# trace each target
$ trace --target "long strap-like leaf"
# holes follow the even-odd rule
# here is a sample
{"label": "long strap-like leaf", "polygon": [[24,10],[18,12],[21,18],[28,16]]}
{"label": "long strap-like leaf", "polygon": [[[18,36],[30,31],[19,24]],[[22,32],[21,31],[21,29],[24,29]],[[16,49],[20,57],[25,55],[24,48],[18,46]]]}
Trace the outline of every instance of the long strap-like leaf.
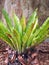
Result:
{"label": "long strap-like leaf", "polygon": [[11,40],[7,37],[9,36],[6,36],[0,29],[0,39],[1,39],[7,43],[7,44],[13,48],[14,48],[14,47]]}
{"label": "long strap-like leaf", "polygon": [[22,39],[23,43],[26,43],[28,39],[28,37],[29,37],[33,27],[34,27],[35,19],[37,15],[37,8],[30,17],[27,24],[26,28],[25,33]]}
{"label": "long strap-like leaf", "polygon": [[20,21],[20,23],[22,27],[22,31],[24,34],[26,27],[26,19],[23,15]]}
{"label": "long strap-like leaf", "polygon": [[6,13],[5,9],[3,9],[2,12],[6,21],[7,25],[7,26],[11,32],[13,26],[12,25],[12,21],[9,16],[7,12]]}
{"label": "long strap-like leaf", "polygon": [[[40,39],[40,37],[42,37],[44,35],[45,36],[45,34],[44,33],[46,33],[47,30],[48,30],[49,27],[49,16],[43,24],[34,34],[33,36],[32,42],[36,40],[33,39],[38,38]],[[42,40],[39,40],[42,41]],[[41,39],[42,39],[42,38]],[[44,39],[44,38],[43,38]],[[38,39],[37,40],[38,40]],[[33,44],[33,43],[32,44]]]}
{"label": "long strap-like leaf", "polygon": [[18,39],[19,43],[19,48],[21,48],[21,43],[22,45],[21,41],[22,33],[22,29],[19,19],[16,15],[17,14],[13,13],[13,18],[14,24],[14,28],[18,31],[19,35],[20,38]]}
{"label": "long strap-like leaf", "polygon": [[11,40],[13,48],[14,47],[15,48],[13,40],[15,39],[12,39],[12,37],[11,33],[7,28],[1,21],[0,23],[0,34],[3,34],[4,37],[4,34],[6,38],[7,37]]}
{"label": "long strap-like leaf", "polygon": [[27,46],[30,46],[30,44],[34,34],[34,31],[35,33],[38,25],[38,16],[35,20],[35,24],[33,28],[29,38],[27,42]]}

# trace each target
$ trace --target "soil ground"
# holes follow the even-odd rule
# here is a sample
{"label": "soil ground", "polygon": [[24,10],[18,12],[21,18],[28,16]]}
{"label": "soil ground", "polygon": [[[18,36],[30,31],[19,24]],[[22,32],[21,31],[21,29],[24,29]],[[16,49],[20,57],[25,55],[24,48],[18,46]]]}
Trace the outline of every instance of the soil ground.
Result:
{"label": "soil ground", "polygon": [[[27,64],[28,65],[49,65],[49,42],[43,42],[43,43],[36,47],[36,49],[38,52],[31,53],[33,54],[31,56],[33,57],[32,61],[30,56],[29,59],[27,61],[29,62],[31,59],[31,63]],[[1,43],[3,44],[1,45],[0,46],[1,47],[3,48],[0,48],[0,65],[9,65],[7,64],[8,62],[8,58],[10,53],[11,55],[12,56],[9,56],[14,59],[14,60],[11,61],[13,62],[15,60],[15,56],[13,54],[16,52],[14,51],[10,48],[10,47],[5,44],[6,43],[0,40],[0,44]],[[27,65],[23,62],[25,61],[21,61],[24,59],[20,56],[19,57],[20,62],[24,65]],[[22,64],[10,63],[12,64],[8,64],[11,65],[20,65]],[[5,51],[6,50],[8,51]],[[10,60],[9,59],[9,61],[10,61]],[[14,57],[14,58],[13,58],[13,57]]]}

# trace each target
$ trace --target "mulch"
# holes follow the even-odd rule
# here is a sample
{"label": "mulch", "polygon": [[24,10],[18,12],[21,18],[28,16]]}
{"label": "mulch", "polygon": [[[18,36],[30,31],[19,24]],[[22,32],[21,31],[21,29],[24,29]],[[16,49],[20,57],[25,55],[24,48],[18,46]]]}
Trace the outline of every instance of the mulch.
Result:
{"label": "mulch", "polygon": [[[0,42],[0,65],[9,65],[7,64],[12,65],[49,65],[49,42],[44,42],[38,46],[36,48],[37,51],[33,52],[30,56],[29,54],[27,60],[26,59],[24,60],[25,59],[21,56],[25,56],[24,55],[20,56],[22,55],[18,55],[18,58],[16,58],[16,51],[13,51],[9,46],[5,44],[5,41],[4,43],[1,39]],[[32,51],[31,50],[31,52],[32,52]],[[29,53],[30,53],[30,52],[29,51]],[[8,62],[9,62],[9,63],[8,64]]]}

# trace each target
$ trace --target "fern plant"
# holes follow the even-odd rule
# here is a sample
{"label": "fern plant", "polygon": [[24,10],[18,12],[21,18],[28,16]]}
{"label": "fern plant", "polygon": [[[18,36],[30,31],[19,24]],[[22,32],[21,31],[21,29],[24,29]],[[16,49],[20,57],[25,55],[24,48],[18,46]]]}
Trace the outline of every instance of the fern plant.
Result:
{"label": "fern plant", "polygon": [[[44,23],[39,27],[38,21],[37,10],[36,8],[35,10],[31,16],[30,17],[26,25],[26,19],[23,15],[22,17],[19,21],[19,18],[15,15],[17,14],[13,13],[12,19],[10,18],[7,12],[3,9],[3,11],[2,12],[6,21],[7,26],[2,23],[4,22],[0,21],[0,39],[4,40],[5,42],[15,50],[19,51],[17,52],[19,53],[23,52],[26,48],[28,48],[32,46],[35,46],[39,44],[48,37],[47,34],[48,36],[49,28],[48,30],[49,26],[49,16]],[[14,22],[14,24],[11,23]]]}

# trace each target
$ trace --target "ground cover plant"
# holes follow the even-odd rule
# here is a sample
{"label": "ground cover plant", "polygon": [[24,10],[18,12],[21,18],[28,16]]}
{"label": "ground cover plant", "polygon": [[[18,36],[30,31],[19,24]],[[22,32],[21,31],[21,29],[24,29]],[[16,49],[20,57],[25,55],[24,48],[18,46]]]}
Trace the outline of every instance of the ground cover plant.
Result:
{"label": "ground cover plant", "polygon": [[7,12],[3,9],[2,13],[3,11],[3,15],[6,21],[6,25],[2,23],[4,22],[0,21],[0,39],[1,39],[7,43],[12,49],[17,51],[19,53],[17,54],[22,54],[25,50],[38,45],[44,40],[47,38],[48,38],[49,28],[49,17],[47,18],[41,26],[39,26],[38,20],[37,9],[35,9],[35,10],[30,17],[27,22],[26,24],[26,19],[23,15],[20,20],[13,11],[12,16],[12,20],[10,17]]}

